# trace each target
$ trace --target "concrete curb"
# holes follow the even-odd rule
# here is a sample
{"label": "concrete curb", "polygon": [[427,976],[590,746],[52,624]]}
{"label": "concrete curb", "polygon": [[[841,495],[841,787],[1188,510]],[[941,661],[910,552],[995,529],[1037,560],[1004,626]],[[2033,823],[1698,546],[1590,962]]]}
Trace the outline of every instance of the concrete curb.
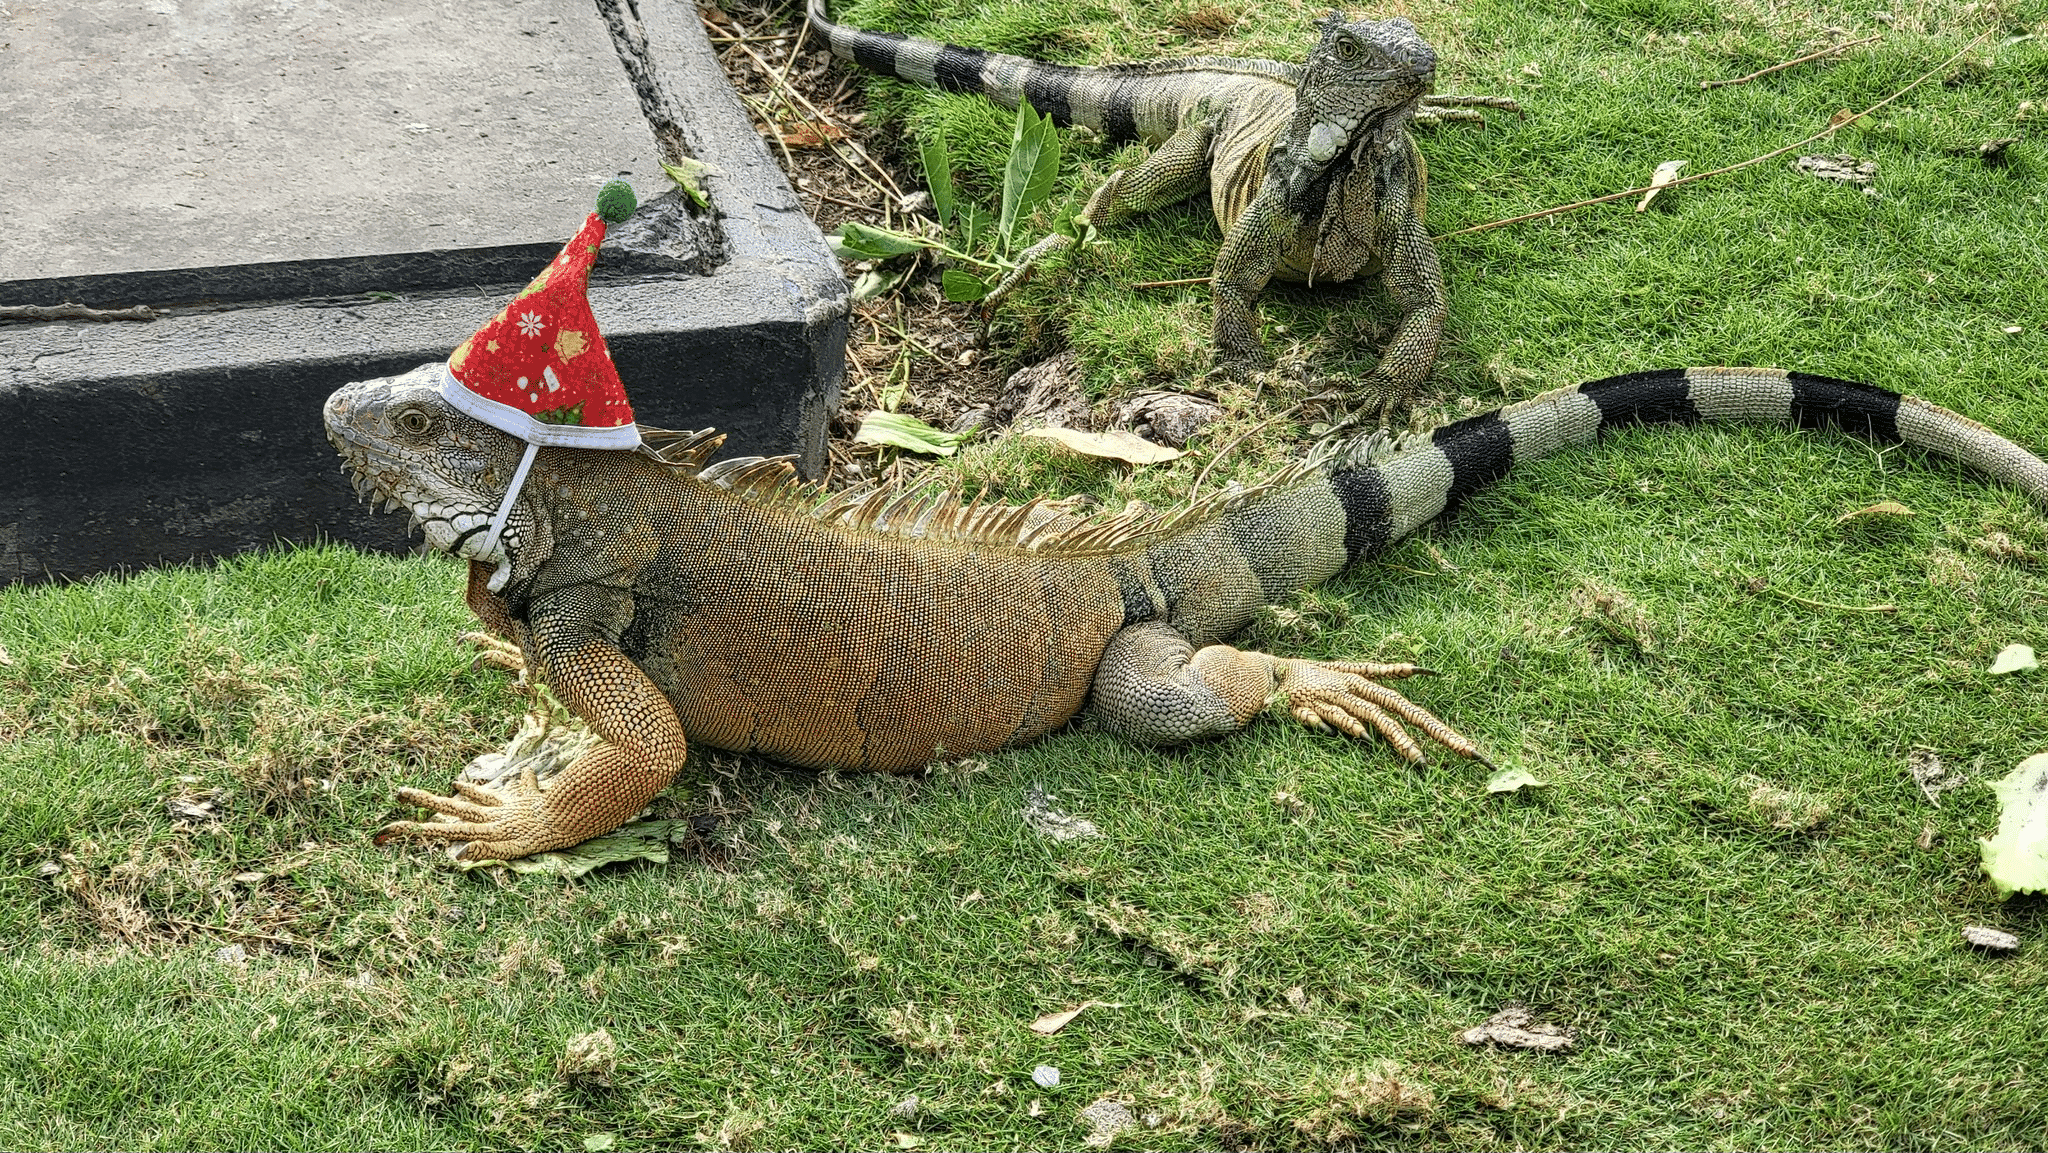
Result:
{"label": "concrete curb", "polygon": [[[228,555],[284,541],[343,540],[390,551],[406,549],[403,515],[377,515],[357,502],[320,427],[319,406],[333,389],[349,381],[401,372],[445,357],[558,249],[558,241],[475,251],[291,262],[66,280],[89,305],[172,305],[153,323],[51,322],[0,328],[0,583],[80,576],[113,569]],[[654,0],[641,6],[650,60],[687,118],[678,115],[692,153],[713,167],[706,180],[723,237],[692,224],[673,194],[644,206],[615,242],[635,251],[629,260],[606,253],[590,299],[637,410],[649,425],[725,428],[729,453],[794,453],[808,475],[822,466],[825,428],[843,382],[847,300],[840,268],[768,154],[724,76],[687,0]],[[64,287],[52,280],[0,284],[0,303],[58,303],[34,294]],[[397,295],[368,300],[364,283]]]}

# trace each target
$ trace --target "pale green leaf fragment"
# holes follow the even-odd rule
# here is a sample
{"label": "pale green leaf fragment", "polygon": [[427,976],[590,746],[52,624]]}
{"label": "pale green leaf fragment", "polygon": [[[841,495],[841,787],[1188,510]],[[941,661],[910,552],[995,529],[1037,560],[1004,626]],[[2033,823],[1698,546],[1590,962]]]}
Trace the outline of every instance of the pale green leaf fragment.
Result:
{"label": "pale green leaf fragment", "polygon": [[2008,645],[1997,654],[1988,671],[1993,675],[2004,675],[2038,668],[2039,664],[2035,651],[2028,645],[2016,643]]}
{"label": "pale green leaf fragment", "polygon": [[1179,458],[1183,451],[1154,443],[1127,431],[1121,430],[1093,433],[1065,427],[1047,427],[1025,430],[1021,435],[1051,440],[1072,452],[1083,455],[1118,460],[1135,465],[1163,463]]}
{"label": "pale green leaf fragment", "polygon": [[1522,768],[1511,767],[1498,770],[1489,777],[1486,783],[1486,788],[1489,793],[1510,793],[1517,792],[1525,788],[1547,787],[1547,783]]}
{"label": "pale green leaf fragment", "polygon": [[510,860],[456,860],[455,865],[464,870],[500,865],[520,874],[550,874],[568,878],[580,877],[605,865],[638,861],[660,864],[668,864],[671,835],[687,823],[680,820],[649,820],[630,823],[611,832],[566,849],[550,851]]}
{"label": "pale green leaf fragment", "polygon": [[702,181],[703,175],[716,170],[703,162],[690,158],[685,158],[674,164],[662,162],[661,167],[669,177],[692,201],[700,210],[708,210],[710,206],[710,196]]}
{"label": "pale green leaf fragment", "polygon": [[877,409],[869,412],[864,418],[853,439],[857,443],[891,446],[917,453],[952,456],[969,434],[946,432],[906,414],[888,412]]}
{"label": "pale green leaf fragment", "polygon": [[908,270],[869,269],[857,278],[850,292],[850,302],[857,303],[884,295],[898,287],[907,278]]}
{"label": "pale green leaf fragment", "polygon": [[603,1153],[614,1148],[616,1143],[615,1135],[610,1133],[595,1133],[586,1136],[582,1142],[583,1147],[587,1153]]}
{"label": "pale green leaf fragment", "polygon": [[1662,189],[1674,181],[1687,164],[1686,160],[1665,161],[1656,168],[1643,196],[1635,210],[1638,214],[1644,212]]}
{"label": "pale green leaf fragment", "polygon": [[2017,892],[2048,892],[2048,752],[2026,758],[2013,772],[1991,786],[1998,795],[2001,809],[1999,828],[1995,837],[1979,839],[1983,868],[2003,898]]}

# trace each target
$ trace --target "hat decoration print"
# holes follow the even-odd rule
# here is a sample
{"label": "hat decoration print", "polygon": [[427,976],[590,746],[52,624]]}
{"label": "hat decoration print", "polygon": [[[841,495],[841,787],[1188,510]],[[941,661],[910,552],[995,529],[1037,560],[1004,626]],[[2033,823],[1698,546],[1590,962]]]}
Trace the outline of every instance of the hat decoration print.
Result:
{"label": "hat decoration print", "polygon": [[642,443],[630,404],[588,300],[588,279],[609,223],[624,222],[638,206],[630,185],[614,180],[599,192],[596,210],[550,264],[501,311],[452,353],[444,369],[440,393],[457,410],[525,441],[527,447],[475,557],[491,557],[538,451],[543,446],[624,450],[637,448]]}

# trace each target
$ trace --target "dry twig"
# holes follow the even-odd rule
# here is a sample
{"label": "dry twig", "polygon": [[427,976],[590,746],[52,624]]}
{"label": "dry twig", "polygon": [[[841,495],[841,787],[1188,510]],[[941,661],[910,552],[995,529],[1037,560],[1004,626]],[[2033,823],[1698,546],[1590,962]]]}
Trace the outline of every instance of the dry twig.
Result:
{"label": "dry twig", "polygon": [[[1666,190],[1751,166],[1788,153],[1825,137],[1889,105],[1948,68],[1992,34],[1992,30],[1986,30],[1945,61],[1898,91],[1861,112],[1831,120],[1826,128],[1808,137],[1765,154],[1735,164],[1675,180],[1664,186]],[[1650,190],[1648,186],[1629,189],[1595,198],[1461,229],[1439,235],[1435,239],[1439,240],[1557,215],[1580,208],[1639,195]]]}
{"label": "dry twig", "polygon": [[1723,80],[1701,81],[1698,86],[1703,90],[1719,87],[1741,85],[1770,74],[1808,62],[1844,52],[1852,48],[1877,41],[1882,37],[1875,34],[1865,38],[1837,45],[1733,79]]}

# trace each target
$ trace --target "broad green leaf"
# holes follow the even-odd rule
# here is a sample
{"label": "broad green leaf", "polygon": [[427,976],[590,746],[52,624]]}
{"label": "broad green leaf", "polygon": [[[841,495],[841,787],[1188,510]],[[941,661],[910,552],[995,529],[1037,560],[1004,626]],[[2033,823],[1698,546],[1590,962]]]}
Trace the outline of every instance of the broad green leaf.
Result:
{"label": "broad green leaf", "polygon": [[848,221],[828,237],[834,252],[843,259],[877,259],[900,255],[931,247],[930,242],[918,237]]}
{"label": "broad green leaf", "polygon": [[990,284],[960,269],[948,267],[942,271],[941,281],[945,299],[957,303],[979,301],[985,297],[990,290]]}
{"label": "broad green leaf", "polygon": [[2039,665],[2035,651],[2028,645],[2015,643],[2006,646],[1995,657],[1988,672],[1993,675],[2004,675],[2016,672],[2037,669]]}
{"label": "broad green leaf", "polygon": [[2028,757],[2010,774],[1992,786],[1998,795],[2001,808],[1999,829],[1995,837],[1979,839],[1983,868],[2003,898],[2015,892],[2048,892],[2048,752]]}
{"label": "broad green leaf", "polygon": [[1524,769],[1511,767],[1498,770],[1490,776],[1486,783],[1488,793],[1510,793],[1519,791],[1526,787],[1547,787],[1547,782],[1539,779]]}
{"label": "broad green leaf", "polygon": [[1041,117],[1031,107],[1029,101],[1020,98],[1013,129],[1012,145],[1006,166],[998,229],[1000,239],[1005,249],[1016,243],[1016,230],[1029,213],[1049,195],[1057,176],[1059,153],[1057,130],[1050,117]]}
{"label": "broad green leaf", "polygon": [[869,411],[853,438],[856,443],[884,445],[919,453],[949,456],[955,453],[959,444],[967,439],[968,434],[954,433],[938,429],[912,416],[879,410]]}
{"label": "broad green leaf", "polygon": [[988,213],[972,201],[959,201],[957,207],[963,240],[962,249],[969,252],[975,251],[977,243],[986,232],[990,224]]}
{"label": "broad green leaf", "polygon": [[920,159],[937,218],[942,226],[950,226],[954,215],[955,202],[947,141],[942,131],[937,131],[930,140],[922,143],[920,149]]}
{"label": "broad green leaf", "polygon": [[1176,459],[1183,454],[1181,450],[1154,443],[1127,431],[1115,430],[1099,433],[1092,433],[1064,427],[1027,429],[1021,435],[1048,439],[1075,453],[1089,456],[1119,460],[1136,465],[1162,463]]}

